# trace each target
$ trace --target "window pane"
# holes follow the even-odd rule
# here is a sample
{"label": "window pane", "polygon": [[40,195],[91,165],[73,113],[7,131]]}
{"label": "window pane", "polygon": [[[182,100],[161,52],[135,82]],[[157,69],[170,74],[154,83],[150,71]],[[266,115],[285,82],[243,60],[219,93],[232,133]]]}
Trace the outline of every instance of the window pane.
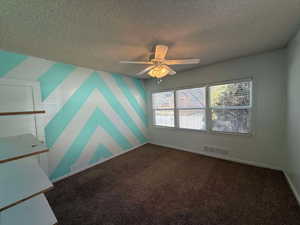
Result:
{"label": "window pane", "polygon": [[200,130],[204,130],[206,129],[205,118],[205,110],[180,110],[178,111],[179,119],[179,126],[180,128],[195,129]]}
{"label": "window pane", "polygon": [[174,127],[174,111],[172,110],[156,110],[154,111],[155,115],[155,125],[161,126]]}
{"label": "window pane", "polygon": [[205,88],[203,87],[204,88],[199,88],[185,89],[176,91],[177,104],[177,108],[205,108]]}
{"label": "window pane", "polygon": [[174,92],[172,91],[167,92],[153,93],[152,95],[153,109],[169,109],[174,108]]}
{"label": "window pane", "polygon": [[250,110],[248,109],[237,109],[233,110],[212,110],[211,112],[212,124],[212,131],[230,132],[245,133],[249,133],[250,131]]}
{"label": "window pane", "polygon": [[251,102],[251,81],[246,81],[244,82],[234,83],[211,86],[209,89],[210,93],[210,105],[211,107],[226,106],[250,106]]}

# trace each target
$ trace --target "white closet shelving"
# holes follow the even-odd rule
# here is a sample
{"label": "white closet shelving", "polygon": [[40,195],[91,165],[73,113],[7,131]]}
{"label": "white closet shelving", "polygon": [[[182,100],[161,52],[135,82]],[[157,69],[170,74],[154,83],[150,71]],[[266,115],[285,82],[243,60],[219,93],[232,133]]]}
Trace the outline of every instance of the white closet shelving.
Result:
{"label": "white closet shelving", "polygon": [[56,218],[51,209],[44,195],[42,194],[41,194],[17,205],[4,211],[2,215],[2,221],[1,225],[37,225],[53,225],[57,223],[57,222]]}
{"label": "white closet shelving", "polygon": [[46,175],[39,166],[35,159],[25,158],[23,159],[17,160],[10,162],[0,164],[0,174],[1,192],[5,195],[1,196],[0,207],[0,211],[1,211],[17,204],[20,202],[44,192],[52,188],[53,187],[50,181]]}
{"label": "white closet shelving", "polygon": [[57,223],[57,221],[44,195],[46,191],[50,190],[53,186],[48,177],[40,167],[37,159],[34,155],[47,152],[49,150],[32,135],[27,134],[13,137],[0,138],[0,220],[0,224],[3,225],[53,225]]}
{"label": "white closet shelving", "polygon": [[25,135],[21,135],[9,137],[0,137],[0,150],[1,148],[0,157],[0,163],[2,163],[31,156],[34,155],[43,153],[48,151],[48,148],[44,145],[36,140],[36,138],[31,134],[23,134]]}

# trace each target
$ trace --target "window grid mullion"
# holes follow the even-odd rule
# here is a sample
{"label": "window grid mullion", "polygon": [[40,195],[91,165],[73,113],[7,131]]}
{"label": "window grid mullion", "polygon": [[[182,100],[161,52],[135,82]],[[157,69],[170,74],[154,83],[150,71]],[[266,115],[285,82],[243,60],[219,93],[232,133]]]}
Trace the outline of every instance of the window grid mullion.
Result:
{"label": "window grid mullion", "polygon": [[207,108],[203,107],[198,107],[200,108],[175,108],[178,110],[204,110]]}
{"label": "window grid mullion", "polygon": [[249,109],[252,107],[250,106],[223,106],[221,107],[210,107],[211,110],[236,110]]}
{"label": "window grid mullion", "polygon": [[211,120],[210,105],[210,97],[209,86],[207,86],[206,89],[206,129],[209,131],[213,130],[210,128],[212,127],[211,124]]}
{"label": "window grid mullion", "polygon": [[177,90],[173,91],[174,101],[174,110],[173,108],[174,116],[174,127],[177,128],[178,126],[178,117],[176,107],[177,109],[177,100],[176,95],[176,91]]}
{"label": "window grid mullion", "polygon": [[176,109],[174,108],[155,108],[152,110],[165,111],[170,111]]}

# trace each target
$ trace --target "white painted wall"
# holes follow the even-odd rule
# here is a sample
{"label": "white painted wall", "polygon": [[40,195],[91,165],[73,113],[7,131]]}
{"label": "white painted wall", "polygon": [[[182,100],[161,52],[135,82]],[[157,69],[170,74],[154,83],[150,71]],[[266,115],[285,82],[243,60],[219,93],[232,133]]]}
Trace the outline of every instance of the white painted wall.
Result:
{"label": "white painted wall", "polygon": [[287,156],[287,160],[288,164],[287,167],[287,174],[295,190],[294,191],[298,192],[298,199],[300,203],[300,30],[295,37],[290,43],[288,47],[288,61],[287,59],[288,67],[287,92]]}
{"label": "white painted wall", "polygon": [[156,81],[151,79],[145,81],[145,86],[148,93],[148,103],[147,112],[152,115],[151,102],[151,92],[167,89],[188,86],[197,86],[197,84],[223,81],[242,78],[253,77],[254,87],[254,97],[253,122],[255,132],[253,136],[244,136],[224,134],[210,134],[196,131],[192,131],[168,128],[158,128],[152,126],[152,116],[149,119],[149,137],[151,142],[156,144],[173,146],[179,148],[183,148],[201,153],[203,145],[219,146],[228,149],[229,153],[228,157],[243,161],[253,162],[260,165],[275,168],[283,168],[284,164],[284,148],[285,123],[286,91],[286,50],[279,50],[263,54],[241,58],[196,69],[165,78],[161,84],[157,85]]}

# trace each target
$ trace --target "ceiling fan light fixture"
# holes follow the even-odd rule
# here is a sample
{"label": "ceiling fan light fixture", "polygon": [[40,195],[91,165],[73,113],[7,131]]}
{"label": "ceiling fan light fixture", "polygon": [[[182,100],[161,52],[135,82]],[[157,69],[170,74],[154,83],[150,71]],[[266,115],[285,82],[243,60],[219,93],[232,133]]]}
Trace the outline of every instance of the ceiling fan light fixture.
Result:
{"label": "ceiling fan light fixture", "polygon": [[148,74],[152,77],[157,78],[161,78],[169,74],[169,72],[165,67],[161,66],[158,66],[154,68],[149,71]]}
{"label": "ceiling fan light fixture", "polygon": [[155,48],[154,57],[153,57],[148,61],[120,61],[120,63],[144,64],[152,65],[146,68],[135,75],[141,76],[140,75],[147,73],[151,77],[159,79],[159,80],[167,75],[172,75],[176,74],[176,71],[171,68],[170,65],[177,65],[194,64],[198,64],[200,61],[200,59],[176,59],[170,60],[166,59],[167,52],[168,50],[168,46],[164,45],[156,45]]}

